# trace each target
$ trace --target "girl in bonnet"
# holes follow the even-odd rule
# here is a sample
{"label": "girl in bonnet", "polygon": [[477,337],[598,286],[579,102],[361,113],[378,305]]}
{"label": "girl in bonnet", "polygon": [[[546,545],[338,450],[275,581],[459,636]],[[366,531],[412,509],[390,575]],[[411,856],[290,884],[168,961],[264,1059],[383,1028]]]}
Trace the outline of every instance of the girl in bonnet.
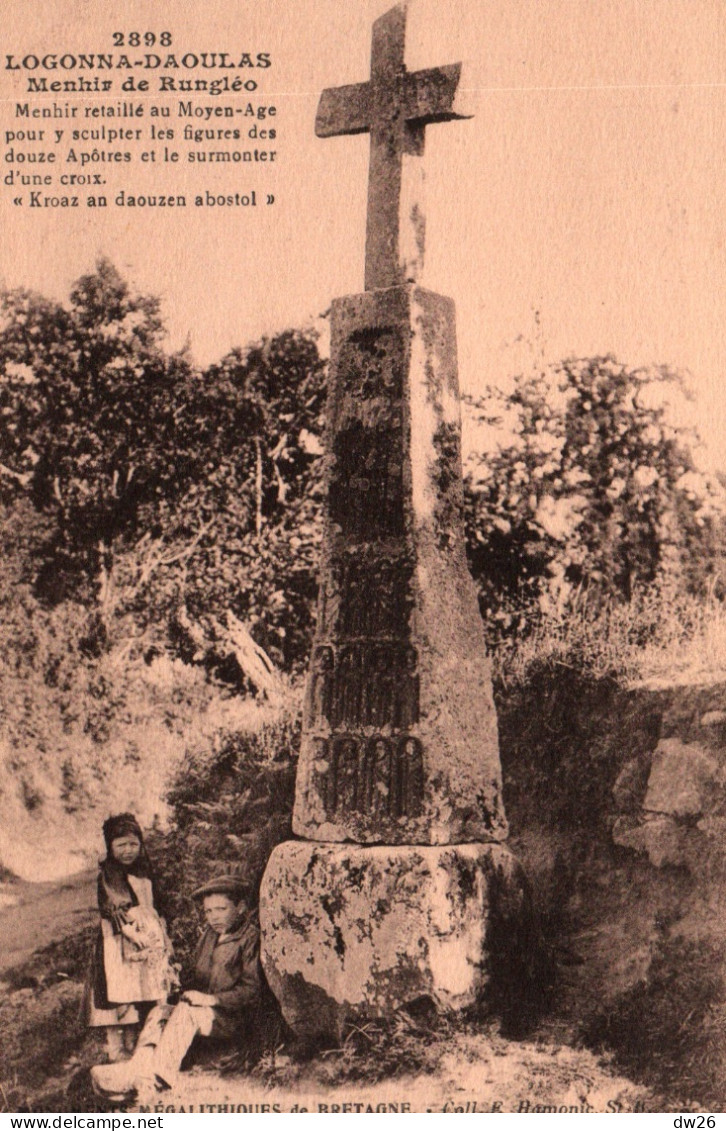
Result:
{"label": "girl in bonnet", "polygon": [[171,950],[164,923],[159,914],[151,867],[139,825],[131,812],[107,818],[103,826],[107,855],[100,865],[98,881],[98,900],[101,923],[94,955],[88,1006],[88,1022],[91,1027],[105,1027],[108,1058],[113,1061],[131,1051],[140,1025],[154,1002],[164,1003],[177,984],[175,972],[170,963]]}

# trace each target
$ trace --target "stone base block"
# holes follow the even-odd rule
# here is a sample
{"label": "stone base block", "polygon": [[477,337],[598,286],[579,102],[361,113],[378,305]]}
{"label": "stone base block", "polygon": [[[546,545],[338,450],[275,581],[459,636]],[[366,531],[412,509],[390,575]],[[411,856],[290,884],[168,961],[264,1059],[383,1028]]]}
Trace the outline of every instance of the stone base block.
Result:
{"label": "stone base block", "polygon": [[474,843],[452,846],[398,846],[394,847],[288,842],[278,846],[271,855],[259,894],[263,969],[289,1025],[299,1037],[340,1036],[347,1021],[390,1016],[396,1009],[428,996],[441,1011],[459,1011],[486,997],[493,970],[497,969],[496,949],[512,943],[512,925],[527,917],[529,904],[523,871],[513,855],[502,845]]}

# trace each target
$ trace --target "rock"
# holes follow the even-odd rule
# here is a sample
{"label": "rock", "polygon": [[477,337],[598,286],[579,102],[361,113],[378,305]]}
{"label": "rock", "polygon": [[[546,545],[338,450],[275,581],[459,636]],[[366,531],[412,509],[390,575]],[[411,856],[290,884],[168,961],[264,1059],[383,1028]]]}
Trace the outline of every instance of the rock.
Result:
{"label": "rock", "polygon": [[700,718],[700,726],[704,728],[717,727],[722,727],[726,726],[726,711],[722,710],[709,710]]}
{"label": "rock", "polygon": [[689,850],[689,829],[670,817],[662,816],[639,821],[632,817],[619,818],[613,826],[612,837],[615,844],[647,855],[651,863],[658,868],[666,866],[687,867],[691,864],[691,854]]}
{"label": "rock", "polygon": [[644,806],[644,810],[682,818],[699,816],[712,807],[719,789],[719,765],[698,744],[684,743],[675,737],[660,742],[653,755],[652,764]]}
{"label": "rock", "polygon": [[678,867],[689,866],[688,841],[689,830],[668,817],[659,817],[646,821],[643,827],[644,846],[651,863],[659,869],[667,865]]}
{"label": "rock", "polygon": [[442,844],[504,840],[508,834],[502,799],[497,724],[483,627],[465,553],[454,308],[451,300],[416,287],[398,287],[334,300],[331,318],[331,369],[324,473],[328,496],[321,561],[317,629],[306,693],[293,822],[296,835],[322,841],[400,844]]}
{"label": "rock", "polygon": [[288,1023],[299,1037],[331,1036],[339,1040],[346,1021],[393,1015],[394,1010],[427,996],[443,1011],[466,1009],[487,993],[490,963],[496,963],[497,948],[511,945],[510,927],[524,917],[529,903],[521,868],[508,850],[500,845],[471,844],[445,847],[369,846],[287,842],[273,850],[259,895],[263,969]]}
{"label": "rock", "polygon": [[642,755],[629,761],[624,765],[613,786],[612,793],[615,804],[620,813],[633,812],[641,808],[648,784],[648,778],[650,767],[650,758]]}

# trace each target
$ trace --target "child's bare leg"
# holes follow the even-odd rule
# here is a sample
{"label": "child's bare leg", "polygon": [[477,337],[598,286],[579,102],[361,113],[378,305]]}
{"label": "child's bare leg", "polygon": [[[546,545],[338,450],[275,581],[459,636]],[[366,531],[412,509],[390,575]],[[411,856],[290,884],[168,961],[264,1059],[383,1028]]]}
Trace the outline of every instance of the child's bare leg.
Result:
{"label": "child's bare leg", "polygon": [[137,1023],[123,1026],[123,1043],[126,1054],[132,1055],[135,1049],[140,1027]]}
{"label": "child's bare leg", "polygon": [[106,1051],[109,1062],[115,1062],[121,1060],[124,1055],[124,1027],[119,1025],[106,1026],[105,1030],[106,1040]]}

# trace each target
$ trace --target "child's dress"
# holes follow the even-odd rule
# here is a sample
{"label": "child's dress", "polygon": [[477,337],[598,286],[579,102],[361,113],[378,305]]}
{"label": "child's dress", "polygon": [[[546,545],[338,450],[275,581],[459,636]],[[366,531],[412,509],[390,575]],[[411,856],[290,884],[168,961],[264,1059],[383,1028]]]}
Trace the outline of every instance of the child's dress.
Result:
{"label": "child's dress", "polygon": [[119,881],[118,871],[109,879],[102,866],[99,881],[99,906],[101,913],[101,930],[96,949],[87,1023],[92,1027],[134,1025],[141,1020],[137,1006],[165,1000],[178,982],[170,961],[170,946],[163,923],[154,906],[152,882],[149,878],[128,873]]}

